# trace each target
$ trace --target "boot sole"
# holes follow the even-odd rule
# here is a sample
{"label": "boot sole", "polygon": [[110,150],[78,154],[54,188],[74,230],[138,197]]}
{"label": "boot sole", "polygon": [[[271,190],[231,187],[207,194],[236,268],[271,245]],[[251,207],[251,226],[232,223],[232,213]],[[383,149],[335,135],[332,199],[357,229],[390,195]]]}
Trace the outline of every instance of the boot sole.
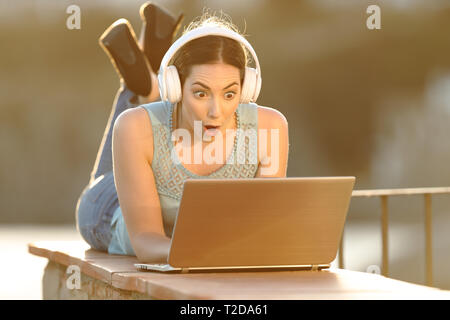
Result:
{"label": "boot sole", "polygon": [[146,96],[150,94],[151,90],[151,79],[150,72],[146,63],[144,55],[138,46],[135,34],[129,22],[125,19],[119,19],[110,26],[99,38],[99,44],[107,54],[121,77],[124,81],[128,89],[139,95]]}

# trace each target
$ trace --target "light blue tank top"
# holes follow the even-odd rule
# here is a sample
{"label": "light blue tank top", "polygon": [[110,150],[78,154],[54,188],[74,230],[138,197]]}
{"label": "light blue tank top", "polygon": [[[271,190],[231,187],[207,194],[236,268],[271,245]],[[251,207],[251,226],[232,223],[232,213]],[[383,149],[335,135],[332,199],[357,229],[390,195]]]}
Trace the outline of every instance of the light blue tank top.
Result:
{"label": "light blue tank top", "polygon": [[[170,139],[170,110],[174,106],[167,102],[158,101],[140,106],[148,112],[152,126],[154,145],[153,161],[151,165],[154,175],[157,191],[159,196],[164,227],[166,235],[171,237],[181,199],[184,181],[188,179],[237,178],[254,178],[258,169],[257,158],[257,133],[258,123],[257,110],[258,106],[254,103],[240,104],[236,110],[238,122],[237,149],[232,152],[225,164],[215,171],[208,175],[202,176],[193,173],[188,170],[178,161],[173,161],[172,151],[173,145]],[[109,254],[136,255],[131,245],[120,206],[115,210],[111,223],[112,238],[108,250]]]}

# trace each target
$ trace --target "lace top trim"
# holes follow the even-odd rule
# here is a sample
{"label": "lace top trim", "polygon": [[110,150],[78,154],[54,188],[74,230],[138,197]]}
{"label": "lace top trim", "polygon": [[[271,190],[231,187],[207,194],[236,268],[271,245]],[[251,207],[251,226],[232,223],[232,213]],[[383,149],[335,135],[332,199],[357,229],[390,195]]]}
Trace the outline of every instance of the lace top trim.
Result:
{"label": "lace top trim", "polygon": [[171,149],[173,145],[170,139],[169,118],[171,104],[162,102],[157,102],[141,106],[146,109],[150,116],[153,129],[154,151],[152,166],[153,171],[158,194],[163,195],[179,200],[181,199],[185,179],[242,178],[254,178],[258,167],[257,162],[257,129],[256,104],[240,104],[237,110],[239,114],[240,123],[239,132],[236,136],[238,140],[236,150],[232,152],[226,163],[218,169],[209,174],[204,176],[195,174],[186,169],[180,162],[174,163],[171,153]]}

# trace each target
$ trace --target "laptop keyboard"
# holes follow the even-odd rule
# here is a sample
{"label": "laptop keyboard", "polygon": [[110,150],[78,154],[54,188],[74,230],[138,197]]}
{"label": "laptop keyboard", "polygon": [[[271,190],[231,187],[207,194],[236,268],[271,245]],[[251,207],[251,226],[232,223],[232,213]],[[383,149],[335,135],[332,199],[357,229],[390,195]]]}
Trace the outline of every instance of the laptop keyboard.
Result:
{"label": "laptop keyboard", "polygon": [[147,270],[166,271],[177,270],[177,268],[175,268],[171,267],[168,263],[152,263],[150,264],[135,264],[136,267],[142,270]]}

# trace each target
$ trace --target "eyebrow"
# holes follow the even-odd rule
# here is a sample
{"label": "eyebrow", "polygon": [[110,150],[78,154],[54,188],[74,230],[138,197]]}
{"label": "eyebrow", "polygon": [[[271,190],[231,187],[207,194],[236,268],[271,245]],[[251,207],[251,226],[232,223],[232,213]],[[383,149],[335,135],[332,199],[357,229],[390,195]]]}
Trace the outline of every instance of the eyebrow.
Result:
{"label": "eyebrow", "polygon": [[[209,90],[211,89],[206,85],[198,81],[195,82],[191,84],[193,85],[197,84]],[[238,85],[238,83],[236,82],[234,82],[223,88],[223,90],[224,90],[234,85]]]}

